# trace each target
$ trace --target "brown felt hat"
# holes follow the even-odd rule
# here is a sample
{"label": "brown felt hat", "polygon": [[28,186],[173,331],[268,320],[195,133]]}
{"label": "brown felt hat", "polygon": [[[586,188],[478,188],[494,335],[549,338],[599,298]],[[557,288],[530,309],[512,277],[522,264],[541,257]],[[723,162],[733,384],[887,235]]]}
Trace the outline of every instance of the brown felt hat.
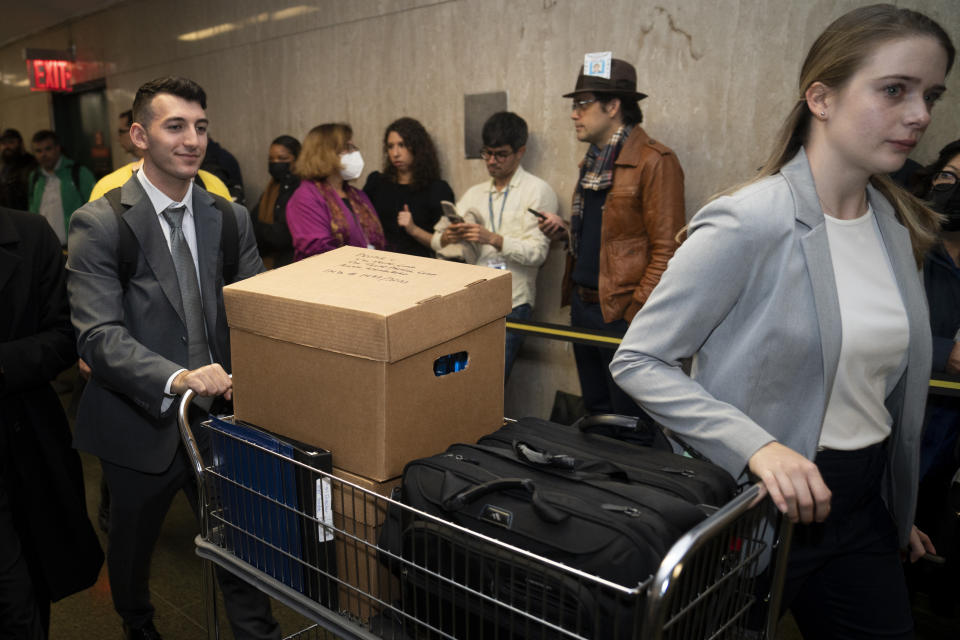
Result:
{"label": "brown felt hat", "polygon": [[578,94],[589,92],[597,94],[607,94],[640,100],[644,99],[647,95],[636,90],[636,70],[631,64],[623,60],[614,58],[611,62],[611,69],[610,78],[584,75],[582,67],[577,79],[574,91],[563,95],[564,98],[570,98]]}

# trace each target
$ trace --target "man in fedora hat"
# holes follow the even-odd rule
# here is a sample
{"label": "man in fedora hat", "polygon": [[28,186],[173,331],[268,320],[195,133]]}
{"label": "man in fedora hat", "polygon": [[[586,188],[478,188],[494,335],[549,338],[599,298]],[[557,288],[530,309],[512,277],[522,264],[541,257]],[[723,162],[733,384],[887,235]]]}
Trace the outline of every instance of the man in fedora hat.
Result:
{"label": "man in fedora hat", "polygon": [[[647,96],[637,91],[635,67],[606,53],[588,54],[573,91],[562,97],[573,99],[571,117],[578,140],[589,143],[574,193],[570,229],[558,216],[547,213],[539,224],[542,231],[553,239],[569,235],[569,255],[563,286],[563,303],[571,305],[571,319],[573,326],[622,334],[655,287],[677,245],[675,237],[685,222],[684,209],[683,173],[676,155],[666,146],[654,140],[639,126],[643,118],[638,102]],[[639,416],[641,410],[613,381],[608,368],[615,350],[574,344],[574,351],[585,407],[590,414],[611,412]]]}

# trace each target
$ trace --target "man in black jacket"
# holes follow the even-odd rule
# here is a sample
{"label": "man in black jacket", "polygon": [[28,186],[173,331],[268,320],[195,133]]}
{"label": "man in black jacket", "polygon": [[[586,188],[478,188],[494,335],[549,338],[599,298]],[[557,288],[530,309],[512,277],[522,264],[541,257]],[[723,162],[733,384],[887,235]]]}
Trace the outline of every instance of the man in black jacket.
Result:
{"label": "man in black jacket", "polygon": [[30,173],[36,168],[37,164],[35,157],[25,151],[20,133],[14,129],[6,129],[0,136],[0,206],[24,211],[28,209],[28,181]]}
{"label": "man in black jacket", "polygon": [[93,585],[103,562],[102,550],[87,516],[80,458],[71,446],[69,425],[50,381],[77,360],[67,301],[64,264],[59,240],[42,216],[0,208],[0,407],[0,630],[17,638],[46,638],[49,624],[50,603]]}

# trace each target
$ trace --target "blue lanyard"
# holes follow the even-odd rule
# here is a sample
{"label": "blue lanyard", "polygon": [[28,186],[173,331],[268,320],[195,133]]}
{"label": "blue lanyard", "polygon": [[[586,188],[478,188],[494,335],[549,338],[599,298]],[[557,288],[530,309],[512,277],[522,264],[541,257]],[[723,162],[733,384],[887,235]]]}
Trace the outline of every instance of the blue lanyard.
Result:
{"label": "blue lanyard", "polygon": [[494,223],[494,217],[492,205],[493,191],[488,192],[488,208],[491,226],[491,230],[495,233],[498,233],[498,228],[502,227],[502,218],[505,205],[510,189],[509,183],[503,194],[503,198],[500,211],[499,218],[496,225]]}

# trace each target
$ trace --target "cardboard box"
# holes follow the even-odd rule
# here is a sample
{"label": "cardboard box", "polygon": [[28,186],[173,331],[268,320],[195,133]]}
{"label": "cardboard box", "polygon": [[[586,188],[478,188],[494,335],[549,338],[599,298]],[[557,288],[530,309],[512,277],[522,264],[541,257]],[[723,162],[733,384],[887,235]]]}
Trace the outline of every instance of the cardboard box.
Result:
{"label": "cardboard box", "polygon": [[[231,333],[236,418],[332,451],[335,466],[378,482],[399,476],[408,460],[435,454],[455,442],[472,442],[502,424],[505,317],[511,310],[511,279],[508,271],[351,247],[344,247],[225,287],[224,296]],[[435,375],[434,364],[444,356],[466,352],[466,368],[454,373]]]}
{"label": "cardboard box", "polygon": [[[365,623],[380,610],[377,600],[390,603],[400,598],[400,587],[398,579],[378,560],[375,546],[383,523],[387,514],[386,502],[343,483],[334,483],[332,493],[334,525],[338,532],[335,538],[338,579],[344,582],[339,587],[338,608]],[[382,483],[356,475],[335,467],[332,472],[334,476],[382,496],[388,496],[394,487],[399,485],[401,478],[395,478]]]}

